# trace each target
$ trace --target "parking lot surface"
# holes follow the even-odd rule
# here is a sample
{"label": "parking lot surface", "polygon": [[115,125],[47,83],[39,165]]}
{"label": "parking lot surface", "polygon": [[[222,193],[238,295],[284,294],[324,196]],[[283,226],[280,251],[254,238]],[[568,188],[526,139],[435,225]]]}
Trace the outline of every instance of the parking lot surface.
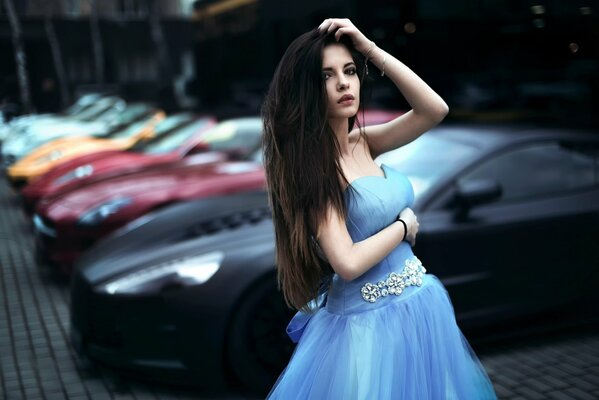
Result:
{"label": "parking lot surface", "polygon": [[[69,343],[68,283],[35,263],[34,242],[29,223],[20,209],[18,197],[2,179],[0,183],[0,399],[14,400],[103,399],[249,399],[254,397],[238,393],[207,395],[193,390],[169,387],[124,378],[116,372],[79,358]],[[476,350],[488,372],[500,399],[518,400],[527,399],[586,400],[599,399],[599,333],[594,328],[585,327],[551,335],[540,335],[483,346]]]}

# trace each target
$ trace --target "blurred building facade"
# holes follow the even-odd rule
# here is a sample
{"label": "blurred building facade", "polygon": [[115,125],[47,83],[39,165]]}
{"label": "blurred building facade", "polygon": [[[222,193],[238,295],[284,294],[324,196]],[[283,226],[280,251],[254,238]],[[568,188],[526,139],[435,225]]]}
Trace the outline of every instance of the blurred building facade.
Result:
{"label": "blurred building facade", "polygon": [[[596,0],[377,0],[369,1],[212,0],[12,0],[18,10],[22,25],[34,102],[43,105],[44,94],[58,86],[57,62],[47,32],[48,20],[52,20],[64,63],[65,77],[70,94],[97,84],[125,93],[130,97],[165,102],[171,107],[210,109],[223,105],[249,113],[256,112],[277,63],[288,44],[299,34],[315,27],[326,17],[350,17],[362,31],[379,45],[402,59],[447,99],[454,113],[483,113],[495,109],[540,110],[549,114],[561,113],[578,122],[599,125],[595,110],[599,108],[599,7]],[[5,78],[4,87],[14,87],[15,65],[5,7],[0,5],[0,55],[4,61],[0,67],[0,77]],[[398,108],[406,105],[388,80],[373,77],[373,104]]]}

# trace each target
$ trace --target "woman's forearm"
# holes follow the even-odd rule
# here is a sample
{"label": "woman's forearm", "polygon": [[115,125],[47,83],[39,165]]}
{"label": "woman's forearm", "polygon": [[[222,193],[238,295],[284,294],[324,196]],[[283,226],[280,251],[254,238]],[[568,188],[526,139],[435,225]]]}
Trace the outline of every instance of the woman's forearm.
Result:
{"label": "woman's forearm", "polygon": [[344,280],[352,280],[360,276],[384,259],[391,251],[401,243],[404,236],[404,225],[400,222],[396,221],[374,235],[352,245],[349,252],[345,256],[345,264],[339,268],[333,268]]}

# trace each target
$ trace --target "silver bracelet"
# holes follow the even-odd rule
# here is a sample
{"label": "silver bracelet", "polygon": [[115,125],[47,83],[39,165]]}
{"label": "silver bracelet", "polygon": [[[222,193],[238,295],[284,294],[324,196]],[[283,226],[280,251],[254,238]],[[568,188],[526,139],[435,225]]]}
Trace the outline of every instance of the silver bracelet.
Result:
{"label": "silver bracelet", "polygon": [[365,74],[367,75],[369,74],[368,67],[368,62],[370,58],[370,55],[376,45],[374,41],[371,41],[372,43],[370,47],[366,53],[365,58]]}
{"label": "silver bracelet", "polygon": [[383,61],[382,60],[381,76],[382,78],[385,74],[385,68],[386,54],[384,54]]}

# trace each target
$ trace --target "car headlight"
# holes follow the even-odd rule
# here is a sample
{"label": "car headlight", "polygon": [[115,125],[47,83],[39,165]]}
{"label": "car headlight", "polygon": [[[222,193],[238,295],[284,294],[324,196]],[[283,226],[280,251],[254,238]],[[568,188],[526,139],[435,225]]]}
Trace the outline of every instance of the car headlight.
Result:
{"label": "car headlight", "polygon": [[81,216],[78,221],[78,225],[83,226],[95,226],[99,224],[111,215],[115,214],[122,209],[133,202],[132,198],[124,197],[112,199],[88,211]]}
{"label": "car headlight", "polygon": [[80,166],[69,172],[63,175],[55,180],[55,184],[61,185],[76,179],[80,179],[89,176],[93,174],[94,170],[93,166],[89,164]]}
{"label": "car headlight", "polygon": [[205,283],[219,270],[224,258],[224,252],[217,251],[211,253],[194,256],[186,257],[170,261],[136,271],[121,277],[111,280],[99,287],[100,290],[109,294],[137,294],[141,293],[146,294],[159,291],[167,284],[171,284],[196,285]]}

